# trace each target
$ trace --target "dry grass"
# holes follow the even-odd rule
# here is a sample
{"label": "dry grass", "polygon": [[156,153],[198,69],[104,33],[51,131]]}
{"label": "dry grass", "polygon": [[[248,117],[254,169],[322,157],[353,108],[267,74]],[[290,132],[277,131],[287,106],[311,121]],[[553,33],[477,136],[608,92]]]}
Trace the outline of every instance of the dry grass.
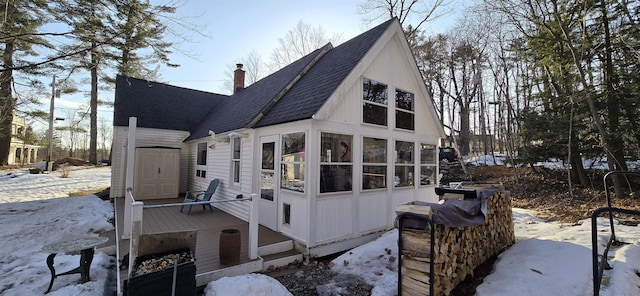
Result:
{"label": "dry grass", "polygon": [[102,188],[98,189],[88,190],[73,192],[68,193],[70,197],[79,196],[89,195],[94,194],[98,195],[100,193],[108,189],[108,187],[106,188]]}
{"label": "dry grass", "polygon": [[[521,168],[516,169],[503,166],[482,166],[480,167],[471,167],[469,171],[474,180],[485,181],[502,182],[507,190],[511,191],[512,203],[514,207],[538,210],[542,217],[550,221],[556,221],[568,223],[574,223],[591,217],[592,213],[598,208],[606,206],[606,198],[602,178],[605,171],[588,171],[591,182],[591,186],[581,186],[574,183],[570,186],[567,178],[566,171],[561,170]],[[618,198],[612,197],[612,206],[640,210],[640,199],[629,197]],[[631,178],[631,193],[640,189],[640,180]],[[635,217],[618,216],[622,222],[634,223]]]}
{"label": "dry grass", "polygon": [[[558,170],[522,168],[515,169],[502,166],[480,166],[478,167],[468,167],[468,174],[463,174],[461,169],[451,168],[449,173],[446,177],[452,178],[461,177],[466,180],[493,182],[500,182],[511,192],[512,206],[515,207],[536,210],[542,218],[552,221],[571,223],[590,218],[595,209],[606,206],[606,200],[602,178],[605,171],[589,171],[592,186],[580,186],[572,184],[571,193],[566,171]],[[476,287],[482,283],[484,277],[492,271],[495,258],[491,258],[474,270],[474,276],[469,276],[452,291],[451,296],[468,296],[475,295]],[[640,210],[640,199],[631,197],[612,198],[613,206],[630,209]],[[625,224],[635,225],[639,222],[637,216],[616,215],[616,219]],[[630,182],[632,192],[640,190],[640,180],[635,179]],[[604,278],[603,284],[608,279]]]}

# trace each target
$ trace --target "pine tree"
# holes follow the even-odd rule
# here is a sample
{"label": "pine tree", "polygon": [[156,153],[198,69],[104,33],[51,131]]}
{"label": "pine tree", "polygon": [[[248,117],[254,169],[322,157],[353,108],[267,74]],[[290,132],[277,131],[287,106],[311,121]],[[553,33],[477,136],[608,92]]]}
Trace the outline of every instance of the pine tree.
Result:
{"label": "pine tree", "polygon": [[[73,67],[78,66],[90,72],[91,89],[90,102],[90,135],[89,162],[97,165],[97,110],[99,103],[98,92],[100,84],[114,82],[114,77],[108,74],[110,70],[115,70],[120,74],[146,79],[158,79],[156,71],[148,66],[160,63],[173,67],[178,65],[170,63],[168,56],[172,43],[162,41],[167,27],[158,19],[163,15],[175,12],[175,8],[167,6],[152,6],[149,1],[129,0],[78,0],[60,2],[57,8],[62,21],[72,28],[75,38],[73,44],[68,45],[69,50],[76,47],[88,44],[90,49],[83,53],[76,56]],[[145,49],[152,54],[142,55],[137,52]]]}
{"label": "pine tree", "polygon": [[46,0],[18,0],[8,1],[0,6],[0,45],[2,52],[2,59],[0,67],[0,165],[7,164],[11,139],[11,126],[16,103],[13,86],[15,74],[21,73],[30,73],[37,74],[40,65],[29,60],[29,58],[37,55],[36,47],[52,47],[43,38],[44,34],[36,34],[38,30],[48,19],[48,8]]}
{"label": "pine tree", "polygon": [[[171,62],[169,56],[173,43],[164,40],[168,27],[161,21],[161,17],[175,13],[177,8],[169,6],[153,6],[148,1],[130,0],[116,2],[116,15],[114,25],[114,50],[109,58],[115,61],[117,73],[128,76],[142,79],[159,80],[157,68],[148,67],[163,64],[171,68],[180,66]],[[141,53],[145,48],[147,53]]]}

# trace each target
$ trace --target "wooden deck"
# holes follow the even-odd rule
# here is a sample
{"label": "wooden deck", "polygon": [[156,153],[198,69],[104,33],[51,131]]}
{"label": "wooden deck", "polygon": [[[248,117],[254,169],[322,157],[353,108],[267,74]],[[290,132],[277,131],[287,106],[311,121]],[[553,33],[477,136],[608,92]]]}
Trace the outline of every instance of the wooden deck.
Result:
{"label": "wooden deck", "polygon": [[[196,260],[196,275],[230,267],[225,265],[221,265],[219,259],[219,237],[222,229],[239,229],[241,234],[240,264],[251,262],[248,258],[248,223],[236,217],[226,213],[214,207],[212,213],[207,207],[206,211],[199,205],[193,207],[191,214],[187,214],[188,207],[181,214],[180,207],[147,208],[143,210],[142,234],[147,234],[193,230],[197,231],[196,247],[194,251]],[[259,225],[258,240],[258,247],[261,247],[290,240],[290,238]],[[118,233],[123,234],[124,197],[115,200],[116,219],[118,219]],[[148,205],[176,203],[180,203],[183,199],[164,199],[162,200],[145,200],[143,204]],[[119,250],[121,257],[128,253],[129,240],[119,239]],[[122,270],[121,279],[127,279],[127,270]]]}

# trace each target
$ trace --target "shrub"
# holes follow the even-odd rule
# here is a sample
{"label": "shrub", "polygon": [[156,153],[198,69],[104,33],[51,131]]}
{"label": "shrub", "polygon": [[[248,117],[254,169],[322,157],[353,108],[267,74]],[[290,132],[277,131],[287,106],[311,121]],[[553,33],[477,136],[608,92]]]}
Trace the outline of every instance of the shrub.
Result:
{"label": "shrub", "polygon": [[61,177],[64,178],[68,178],[71,171],[72,166],[67,163],[66,163],[59,166],[59,169],[61,173]]}

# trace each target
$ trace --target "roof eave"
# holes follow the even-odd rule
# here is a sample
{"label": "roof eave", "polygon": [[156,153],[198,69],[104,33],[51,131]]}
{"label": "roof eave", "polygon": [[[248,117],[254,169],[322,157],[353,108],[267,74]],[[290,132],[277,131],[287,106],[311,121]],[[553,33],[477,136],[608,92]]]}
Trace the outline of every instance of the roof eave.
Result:
{"label": "roof eave", "polygon": [[308,71],[328,52],[333,48],[332,44],[328,43],[320,49],[320,51],[317,56],[312,59],[302,70],[299,74],[294,77],[268,104],[247,124],[246,128],[253,128],[278,102]]}

